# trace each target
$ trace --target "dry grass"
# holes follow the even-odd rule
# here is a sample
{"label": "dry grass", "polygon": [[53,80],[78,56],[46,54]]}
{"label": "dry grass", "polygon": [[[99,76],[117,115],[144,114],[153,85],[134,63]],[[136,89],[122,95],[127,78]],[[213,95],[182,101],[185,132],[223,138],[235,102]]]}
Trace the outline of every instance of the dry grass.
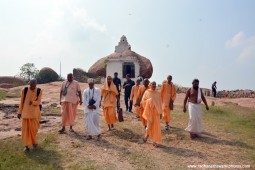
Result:
{"label": "dry grass", "polygon": [[7,98],[17,98],[21,96],[20,94],[9,93],[7,90],[1,90],[0,88],[0,101],[3,100],[5,100]]}
{"label": "dry grass", "polygon": [[[163,144],[158,148],[154,148],[151,141],[145,144],[141,141],[144,131],[141,122],[135,118],[135,114],[125,113],[124,115],[125,121],[121,123],[116,124],[116,129],[110,132],[106,131],[107,127],[102,116],[101,119],[102,137],[99,141],[95,139],[88,141],[86,139],[86,131],[84,125],[84,120],[83,111],[79,111],[77,119],[77,123],[74,127],[75,133],[66,132],[66,134],[58,135],[57,132],[58,126],[46,134],[39,134],[39,141],[40,149],[33,151],[27,155],[22,154],[22,146],[19,138],[15,137],[3,140],[0,140],[0,169],[99,169],[187,169],[187,165],[206,164],[243,164],[251,165],[254,169],[255,161],[255,142],[254,130],[255,126],[255,110],[242,107],[230,103],[225,106],[211,107],[209,112],[204,111],[203,118],[204,131],[201,138],[196,140],[190,140],[189,135],[183,130],[187,126],[188,118],[188,113],[182,113],[182,106],[176,106],[172,116],[171,131],[164,130],[164,124],[161,125],[163,136]],[[56,112],[51,110],[49,113]]]}

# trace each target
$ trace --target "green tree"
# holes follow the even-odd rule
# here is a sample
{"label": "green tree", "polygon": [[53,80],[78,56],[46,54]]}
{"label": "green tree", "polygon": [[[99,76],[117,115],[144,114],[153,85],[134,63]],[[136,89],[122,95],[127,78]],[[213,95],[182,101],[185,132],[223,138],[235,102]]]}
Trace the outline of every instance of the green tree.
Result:
{"label": "green tree", "polygon": [[39,72],[39,70],[35,67],[34,63],[27,63],[23,65],[20,69],[21,72],[20,72],[19,76],[25,79],[25,80],[29,80],[28,81],[34,78],[36,78]]}

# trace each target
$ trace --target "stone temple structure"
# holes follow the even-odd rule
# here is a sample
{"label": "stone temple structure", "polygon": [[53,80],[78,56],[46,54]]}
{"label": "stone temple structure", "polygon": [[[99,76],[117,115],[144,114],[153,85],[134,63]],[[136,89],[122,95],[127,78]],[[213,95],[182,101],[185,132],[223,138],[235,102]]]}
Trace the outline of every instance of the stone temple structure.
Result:
{"label": "stone temple structure", "polygon": [[130,74],[132,79],[134,80],[139,76],[143,77],[144,78],[149,78],[151,77],[153,72],[153,68],[151,63],[150,60],[142,56],[131,50],[131,47],[128,42],[126,37],[123,35],[120,40],[120,41],[116,47],[115,45],[115,52],[107,56],[102,58],[92,65],[88,71],[88,73],[95,74],[98,76],[105,77],[109,75],[113,77],[114,73],[118,72],[119,77],[122,81],[122,83],[124,79],[126,74]]}

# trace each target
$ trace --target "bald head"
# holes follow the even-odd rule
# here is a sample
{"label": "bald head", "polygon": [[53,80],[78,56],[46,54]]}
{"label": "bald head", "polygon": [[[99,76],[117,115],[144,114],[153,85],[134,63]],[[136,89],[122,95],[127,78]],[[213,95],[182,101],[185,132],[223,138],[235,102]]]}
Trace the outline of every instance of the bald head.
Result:
{"label": "bald head", "polygon": [[141,80],[139,79],[137,79],[136,82],[137,85],[140,85]]}
{"label": "bald head", "polygon": [[147,79],[144,79],[144,83],[143,81],[145,87],[149,87],[148,86],[150,82],[149,79],[145,78]]}
{"label": "bald head", "polygon": [[152,82],[151,83],[151,88],[152,90],[156,90],[156,82],[154,81]]}
{"label": "bald head", "polygon": [[29,85],[31,90],[34,90],[35,89],[37,84],[37,80],[35,79],[33,79],[29,81]]}
{"label": "bald head", "polygon": [[171,84],[172,78],[172,76],[170,75],[168,75],[167,80],[169,84]]}
{"label": "bald head", "polygon": [[67,76],[67,80],[70,82],[74,81],[73,80],[73,74],[71,73],[70,72]]}
{"label": "bald head", "polygon": [[112,81],[112,77],[111,76],[107,76],[107,82],[110,87]]}

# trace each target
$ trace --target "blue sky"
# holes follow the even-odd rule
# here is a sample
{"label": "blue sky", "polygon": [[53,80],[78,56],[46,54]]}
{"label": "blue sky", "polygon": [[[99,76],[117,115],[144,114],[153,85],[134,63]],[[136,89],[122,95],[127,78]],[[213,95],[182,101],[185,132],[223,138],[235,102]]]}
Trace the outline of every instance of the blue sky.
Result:
{"label": "blue sky", "polygon": [[52,68],[59,73],[59,63],[62,62],[62,75],[65,75],[78,67],[87,70],[97,60],[112,53],[122,35],[126,35],[132,50],[150,59],[154,67],[154,71],[151,80],[155,80],[160,84],[170,73],[173,77],[173,82],[183,86],[191,86],[191,81],[195,78],[200,78],[200,86],[210,88],[213,81],[218,81],[218,89],[250,89],[255,90],[255,1],[251,0],[174,0],[106,0],[33,0],[0,0],[0,75],[16,75],[22,65],[28,62],[34,63],[38,69],[47,66]]}

